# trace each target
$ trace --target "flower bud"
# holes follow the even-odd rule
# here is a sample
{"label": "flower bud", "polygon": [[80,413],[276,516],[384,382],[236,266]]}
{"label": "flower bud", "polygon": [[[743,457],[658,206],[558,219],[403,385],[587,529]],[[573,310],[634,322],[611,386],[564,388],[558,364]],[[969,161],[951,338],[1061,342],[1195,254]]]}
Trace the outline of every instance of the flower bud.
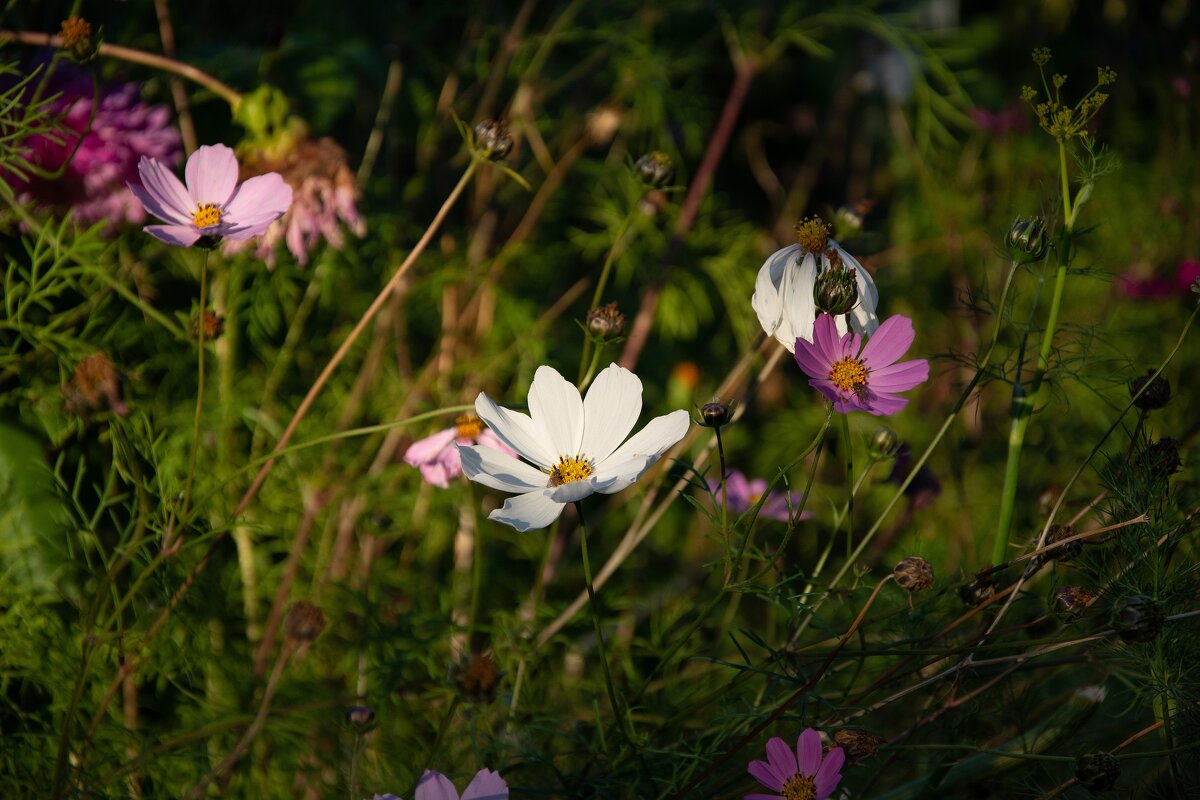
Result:
{"label": "flower bud", "polygon": [[602,340],[608,341],[621,335],[625,325],[625,317],[618,309],[617,302],[611,302],[603,306],[590,310],[587,315],[586,322],[588,330],[591,334]]}
{"label": "flower bud", "polygon": [[513,140],[508,128],[502,121],[486,119],[477,124],[474,131],[476,149],[483,158],[493,161],[503,160],[510,152],[513,146]]}
{"label": "flower bud", "polygon": [[732,409],[729,405],[714,398],[714,400],[702,406],[700,410],[702,420],[702,424],[708,427],[721,427],[728,424],[732,418]]}
{"label": "flower bud", "polygon": [[359,733],[366,733],[374,728],[376,715],[373,709],[365,706],[352,706],[345,711],[345,723]]}
{"label": "flower bud", "polygon": [[842,747],[847,759],[853,763],[859,763],[875,756],[878,752],[879,746],[886,740],[860,728],[845,728],[834,733],[833,738],[836,745]]}
{"label": "flower bud", "polygon": [[964,605],[971,607],[981,605],[995,593],[997,586],[996,580],[986,571],[977,575],[975,579],[959,588],[958,593]]}
{"label": "flower bud", "polygon": [[490,703],[496,695],[502,675],[491,653],[487,652],[474,652],[451,667],[450,678],[464,700],[479,703]]}
{"label": "flower bud", "polygon": [[1110,623],[1124,641],[1143,643],[1154,640],[1161,632],[1165,619],[1165,613],[1160,603],[1145,595],[1132,595],[1124,598],[1113,608]]}
{"label": "flower bud", "polygon": [[1152,410],[1159,409],[1165,406],[1171,398],[1171,391],[1169,382],[1160,376],[1151,380],[1154,370],[1148,370],[1145,376],[1132,379],[1128,384],[1128,388],[1131,398],[1145,387],[1145,391],[1133,402],[1137,407],[1144,410]]}
{"label": "flower bud", "polygon": [[61,22],[60,36],[62,40],[62,49],[66,51],[77,61],[81,63],[88,61],[96,54],[97,48],[92,36],[92,27],[84,18],[73,16]]}
{"label": "flower bud", "polygon": [[306,645],[315,641],[324,629],[326,621],[323,611],[315,605],[302,601],[298,601],[291,606],[285,619],[284,626],[285,641],[298,645]]}
{"label": "flower bud", "polygon": [[934,581],[934,575],[931,564],[925,559],[915,556],[911,556],[903,559],[895,565],[893,572],[893,577],[896,583],[900,588],[913,593],[922,591],[932,585]]}
{"label": "flower bud", "polygon": [[669,183],[673,176],[673,166],[668,155],[660,151],[652,151],[641,156],[635,163],[635,169],[644,184],[652,188],[661,188]]}
{"label": "flower bud", "polygon": [[817,309],[833,316],[846,314],[856,306],[858,301],[858,290],[857,281],[854,271],[835,262],[831,267],[823,271],[816,279],[813,291],[813,298]]}
{"label": "flower bud", "polygon": [[882,461],[894,457],[900,446],[900,440],[895,431],[885,425],[877,428],[872,435],[868,447],[868,453],[871,460],[876,461]]}
{"label": "flower bud", "polygon": [[1166,478],[1178,471],[1181,466],[1177,442],[1173,438],[1167,437],[1151,443],[1143,452],[1143,457],[1150,470],[1155,477]]}
{"label": "flower bud", "polygon": [[1078,756],[1076,760],[1075,776],[1079,783],[1090,791],[1095,792],[1103,791],[1113,787],[1118,779],[1120,774],[1119,761],[1108,753],[1092,753]]}
{"label": "flower bud", "polygon": [[1056,617],[1064,623],[1072,621],[1081,617],[1098,596],[1094,591],[1083,587],[1073,586],[1065,586],[1059,588],[1055,593],[1053,599],[1053,610]]}
{"label": "flower bud", "polygon": [[1006,242],[1014,260],[1025,262],[1038,261],[1044,257],[1048,249],[1048,240],[1044,221],[1040,216],[1030,218],[1020,218],[1014,222],[1008,234]]}

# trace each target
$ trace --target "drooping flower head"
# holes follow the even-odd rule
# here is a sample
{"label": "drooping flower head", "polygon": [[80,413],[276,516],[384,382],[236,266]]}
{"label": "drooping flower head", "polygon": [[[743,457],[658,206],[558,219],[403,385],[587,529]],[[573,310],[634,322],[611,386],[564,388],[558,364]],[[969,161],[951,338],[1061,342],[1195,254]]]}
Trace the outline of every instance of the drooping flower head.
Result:
{"label": "drooping flower head", "polygon": [[833,747],[823,758],[820,736],[813,728],[807,728],[800,734],[794,750],[782,738],[772,738],[766,745],[767,761],[755,760],[748,765],[748,772],[760,783],[774,793],[752,793],[744,796],[744,800],[826,800],[833,792],[842,777],[839,771],[846,758],[842,747]]}
{"label": "drooping flower head", "polygon": [[456,445],[470,445],[475,443],[501,451],[515,457],[516,452],[507,447],[491,430],[485,428],[481,420],[475,415],[465,415],[458,418],[454,427],[446,429],[414,442],[405,452],[404,459],[408,464],[419,469],[426,482],[443,489],[448,488],[449,481],[462,473],[460,454]]}
{"label": "drooping flower head", "polygon": [[681,409],[653,419],[639,432],[626,440],[641,413],[642,384],[635,374],[613,363],[598,375],[583,399],[576,388],[551,367],[539,366],[528,394],[529,415],[503,408],[481,392],[476,401],[477,414],[503,442],[517,453],[523,461],[495,449],[479,446],[459,446],[464,473],[472,480],[492,488],[517,494],[488,516],[521,531],[545,527],[559,517],[565,505],[596,493],[614,494],[633,484],[663,453],[683,437],[689,425],[688,413]]}
{"label": "drooping flower head", "polygon": [[68,68],[61,67],[49,91],[58,93],[48,102],[49,113],[58,116],[59,129],[56,136],[36,135],[22,143],[27,149],[24,160],[46,173],[63,172],[55,178],[30,174],[26,176],[6,175],[20,202],[34,204],[62,212],[71,211],[74,219],[85,225],[107,220],[109,234],[121,223],[141,223],[146,214],[126,184],[136,178],[139,157],[149,157],[174,166],[181,156],[180,134],[170,124],[170,112],[167,106],[146,104],[141,98],[140,87],[133,83],[100,88],[90,129],[87,125],[92,112],[94,85],[84,74],[70,74]]}
{"label": "drooping flower head", "polygon": [[293,191],[278,173],[267,173],[238,184],[238,164],[232,148],[220,144],[200,147],[189,157],[185,166],[186,185],[180,182],[167,165],[156,159],[142,157],[138,166],[142,186],[129,183],[129,187],[148,212],[169,224],[145,226],[144,231],[169,244],[188,247],[204,236],[243,240],[262,234],[269,225],[284,214],[292,202]]}
{"label": "drooping flower head", "polygon": [[880,326],[877,315],[878,293],[870,275],[855,258],[829,237],[829,227],[816,218],[803,221],[797,228],[798,243],[782,249],[770,256],[760,269],[751,302],[764,331],[779,340],[789,352],[795,352],[796,338],[812,341],[812,326],[819,312],[813,295],[819,278],[827,273],[846,271],[852,272],[857,291],[857,301],[847,313],[837,315],[835,321],[839,334],[851,330],[860,334],[871,334]]}
{"label": "drooping flower head", "polygon": [[[331,138],[312,139],[300,134],[285,136],[281,147],[248,156],[242,164],[241,177],[248,180],[256,176],[278,171],[294,192],[292,204],[282,218],[271,224],[257,242],[254,255],[272,268],[275,264],[277,245],[282,240],[301,266],[307,265],[311,252],[324,240],[333,250],[341,249],[345,241],[343,226],[359,238],[366,234],[366,224],[357,210],[358,184],[347,163],[345,151]],[[249,242],[227,240],[222,247],[227,252],[237,252],[249,248]]]}
{"label": "drooping flower head", "polygon": [[[500,777],[499,773],[485,768],[476,773],[474,777],[461,796],[461,800],[507,800],[509,793],[507,783]],[[436,771],[425,770],[418,783],[415,793],[415,800],[460,800],[459,794],[447,777]],[[398,796],[391,794],[375,794],[373,800],[401,800]]]}
{"label": "drooping flower head", "polygon": [[[767,498],[759,512],[760,517],[786,522],[790,521],[789,512],[789,501],[792,508],[799,506],[800,498],[791,493],[768,492],[769,485],[767,480],[763,478],[748,479],[745,474],[737,470],[730,470],[726,476],[726,493],[729,511],[738,515],[751,508],[767,494]],[[720,482],[713,478],[707,483],[719,503],[720,500]],[[797,517],[802,520],[813,518],[813,514],[806,510]]]}
{"label": "drooping flower head", "polygon": [[796,362],[810,378],[810,384],[834,403],[834,409],[842,414],[861,409],[877,416],[893,414],[904,408],[908,400],[895,394],[912,388],[928,379],[928,363],[924,358],[896,363],[913,342],[915,335],[911,320],[901,315],[893,316],[884,321],[863,347],[859,333],[838,334],[834,321],[829,315],[822,314],[815,321],[812,342],[797,337],[795,355]]}

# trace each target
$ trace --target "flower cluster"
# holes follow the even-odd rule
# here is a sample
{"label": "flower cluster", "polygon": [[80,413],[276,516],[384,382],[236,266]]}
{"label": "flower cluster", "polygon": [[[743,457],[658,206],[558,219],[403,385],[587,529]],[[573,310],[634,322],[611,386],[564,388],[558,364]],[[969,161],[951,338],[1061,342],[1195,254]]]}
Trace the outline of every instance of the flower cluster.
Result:
{"label": "flower cluster", "polygon": [[1027,86],[1022,88],[1021,97],[1034,110],[1041,128],[1061,143],[1077,136],[1083,137],[1087,135],[1087,125],[1108,99],[1108,94],[1098,89],[1116,81],[1116,72],[1108,67],[1098,67],[1096,84],[1086,95],[1073,106],[1066,105],[1061,96],[1061,90],[1067,80],[1067,75],[1057,74],[1052,75],[1053,91],[1047,83],[1044,68],[1050,59],[1050,51],[1044,47],[1033,51],[1033,59],[1042,74],[1042,80],[1045,98],[1039,100],[1039,94],[1034,88]]}

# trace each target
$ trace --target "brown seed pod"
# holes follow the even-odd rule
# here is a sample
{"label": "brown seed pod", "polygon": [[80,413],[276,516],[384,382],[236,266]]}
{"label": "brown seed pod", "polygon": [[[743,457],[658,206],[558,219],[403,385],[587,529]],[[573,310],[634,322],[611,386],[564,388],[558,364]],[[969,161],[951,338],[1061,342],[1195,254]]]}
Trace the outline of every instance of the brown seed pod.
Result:
{"label": "brown seed pod", "polygon": [[934,581],[934,575],[932,567],[929,562],[922,558],[914,556],[910,556],[903,559],[894,566],[893,575],[896,584],[905,590],[913,593],[922,591],[932,585]]}

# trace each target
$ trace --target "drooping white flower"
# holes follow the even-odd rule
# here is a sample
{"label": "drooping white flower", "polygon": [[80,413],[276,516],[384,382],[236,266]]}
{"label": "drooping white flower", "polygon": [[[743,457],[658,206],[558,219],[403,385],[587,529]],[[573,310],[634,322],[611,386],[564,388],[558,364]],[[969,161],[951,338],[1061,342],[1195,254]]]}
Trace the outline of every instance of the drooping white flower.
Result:
{"label": "drooping white flower", "polygon": [[472,480],[492,488],[517,494],[489,514],[489,518],[523,531],[545,527],[559,517],[565,505],[595,493],[614,494],[633,484],[664,452],[684,436],[690,423],[687,411],[679,410],[652,419],[642,430],[626,440],[640,416],[642,384],[635,374],[613,363],[597,376],[583,399],[576,387],[549,366],[538,367],[528,395],[529,415],[501,407],[481,392],[475,401],[476,413],[507,446],[517,453],[524,461],[493,448],[459,445],[463,472]]}
{"label": "drooping white flower", "polygon": [[818,276],[825,271],[840,265],[855,272],[859,301],[849,313],[834,317],[839,336],[850,330],[860,334],[872,334],[880,325],[876,312],[878,292],[870,275],[856,259],[828,236],[828,229],[817,220],[809,220],[798,226],[799,243],[784,248],[769,256],[758,273],[752,304],[764,331],[782,343],[788,351],[794,353],[797,337],[812,342],[814,325],[818,311],[814,299],[814,290]]}

